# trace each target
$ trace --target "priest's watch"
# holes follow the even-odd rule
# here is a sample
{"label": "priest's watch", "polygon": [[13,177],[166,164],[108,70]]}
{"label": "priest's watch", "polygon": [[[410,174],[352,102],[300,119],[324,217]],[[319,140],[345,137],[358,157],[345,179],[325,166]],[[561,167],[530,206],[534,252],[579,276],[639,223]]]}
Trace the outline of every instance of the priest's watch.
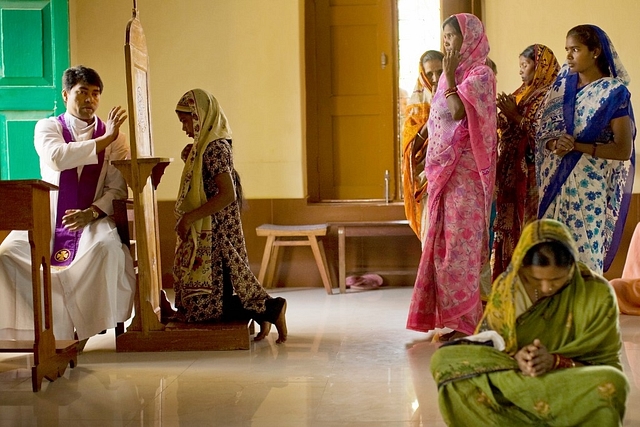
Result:
{"label": "priest's watch", "polygon": [[98,210],[92,205],[89,209],[91,210],[92,214],[92,220],[95,220],[99,218],[100,214]]}

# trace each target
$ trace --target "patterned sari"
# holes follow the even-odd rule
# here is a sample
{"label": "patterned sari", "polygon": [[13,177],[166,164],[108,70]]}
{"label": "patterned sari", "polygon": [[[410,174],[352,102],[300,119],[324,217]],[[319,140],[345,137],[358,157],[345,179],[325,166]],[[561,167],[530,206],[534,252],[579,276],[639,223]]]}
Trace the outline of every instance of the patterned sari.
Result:
{"label": "patterned sari", "polygon": [[418,168],[413,153],[414,144],[423,142],[423,146],[420,151],[425,150],[428,144],[427,140],[423,141],[415,138],[417,134],[428,120],[432,95],[432,86],[425,74],[421,58],[419,66],[419,76],[406,108],[406,117],[403,124],[402,133],[402,172],[405,214],[411,227],[421,241],[424,241],[424,229],[422,225],[424,209],[424,199],[427,183],[419,174],[423,171]]}
{"label": "patterned sari", "polygon": [[631,151],[631,160],[624,161],[605,159],[574,151],[560,157],[546,149],[547,142],[565,133],[573,135],[577,142],[607,144],[614,138],[610,123],[612,119],[629,116],[634,127],[633,136],[635,140],[635,126],[628,87],[629,78],[608,36],[596,26],[604,52],[608,60],[612,77],[604,77],[578,89],[578,74],[570,73],[567,65],[563,66],[547,97],[541,118],[536,150],[536,171],[540,194],[539,218],[554,218],[566,224],[572,232],[578,246],[580,260],[599,273],[608,270],[616,253],[628,211],[634,176],[635,150]]}
{"label": "patterned sari", "polygon": [[472,14],[457,14],[463,38],[460,53],[461,57],[455,76],[459,96],[465,107],[466,117],[459,121],[454,120],[447,106],[444,92],[447,87],[447,79],[441,78],[431,106],[428,128],[430,137],[425,163],[428,191],[427,203],[428,217],[427,233],[419,266],[406,328],[424,332],[445,327],[471,334],[482,313],[479,286],[481,269],[488,259],[488,231],[495,176],[496,112],[495,75],[485,64],[489,46],[482,23]]}
{"label": "patterned sari", "polygon": [[[174,276],[175,303],[181,319],[190,322],[220,320],[225,315],[232,315],[231,308],[242,315],[246,314],[241,310],[231,306],[231,298],[225,292],[225,286],[230,287],[226,292],[235,293],[247,315],[260,321],[267,310],[266,302],[271,299],[250,270],[241,223],[238,201],[236,200],[220,211],[194,222],[184,240],[178,236],[173,270]],[[216,99],[211,94],[199,89],[186,92],[176,107],[177,111],[192,114],[194,130],[194,143],[185,161],[180,188],[174,211],[177,218],[201,206],[218,192],[214,178],[218,174],[229,173],[237,186],[230,145],[231,131],[225,115]],[[222,311],[229,308],[229,314]]]}
{"label": "patterned sari", "polygon": [[[579,261],[571,281],[555,294],[532,303],[525,290],[518,273],[527,252],[538,243],[556,241],[563,243],[576,259],[577,251],[571,234],[565,226],[557,221],[545,219],[531,223],[524,229],[508,269],[496,280],[482,320],[476,332],[494,330],[505,340],[505,351],[499,351],[491,346],[473,345],[450,345],[437,350],[431,360],[431,371],[438,385],[440,409],[447,424],[457,426],[496,426],[537,425],[560,426],[622,426],[628,383],[620,364],[621,338],[619,328],[619,316],[614,293],[607,281]],[[523,375],[513,357],[519,349],[532,343],[534,339],[539,339],[549,352],[571,358],[585,366],[555,370],[536,377]],[[568,387],[560,392],[558,386]]]}
{"label": "patterned sari", "polygon": [[496,180],[497,213],[493,226],[494,234],[492,274],[494,281],[507,267],[524,226],[531,221],[537,219],[538,201],[538,191],[536,180],[534,157],[535,149],[535,138],[537,127],[537,114],[545,96],[558,74],[559,65],[552,51],[544,45],[534,44],[535,66],[532,84],[520,86],[514,93],[518,111],[524,119],[518,124],[509,120],[502,113],[498,117],[498,129],[499,137],[496,176],[501,177]]}

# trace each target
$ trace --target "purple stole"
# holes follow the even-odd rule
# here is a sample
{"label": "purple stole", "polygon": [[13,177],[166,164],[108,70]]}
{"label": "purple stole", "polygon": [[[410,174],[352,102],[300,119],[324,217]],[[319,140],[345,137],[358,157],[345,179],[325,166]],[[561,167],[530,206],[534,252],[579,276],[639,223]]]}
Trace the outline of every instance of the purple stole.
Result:
{"label": "purple stole", "polygon": [[[62,218],[69,209],[88,209],[94,200],[98,181],[104,161],[104,150],[98,154],[98,164],[84,165],[79,179],[77,168],[67,169],[60,173],[56,220],[53,249],[51,259],[51,266],[68,266],[73,260],[76,255],[79,241],[83,230],[71,231],[62,226]],[[62,126],[64,139],[66,143],[74,142],[74,138],[65,121],[64,114],[56,117]],[[95,116],[96,124],[93,135],[94,139],[105,134],[105,124]]]}

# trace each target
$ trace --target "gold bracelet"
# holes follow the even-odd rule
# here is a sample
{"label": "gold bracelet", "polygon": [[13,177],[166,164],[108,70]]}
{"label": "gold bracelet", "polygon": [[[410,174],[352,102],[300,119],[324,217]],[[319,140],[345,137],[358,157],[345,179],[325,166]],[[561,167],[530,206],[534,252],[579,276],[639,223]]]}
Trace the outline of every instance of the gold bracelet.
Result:
{"label": "gold bracelet", "polygon": [[568,368],[572,368],[576,366],[574,361],[570,358],[565,357],[555,353],[553,354],[554,358],[554,362],[553,365],[552,370]]}
{"label": "gold bracelet", "polygon": [[444,93],[445,98],[447,98],[452,95],[457,93],[458,89],[457,86],[454,86],[454,87],[446,89]]}
{"label": "gold bracelet", "polygon": [[418,132],[416,135],[416,137],[418,137],[423,141],[424,141],[427,139],[425,138]]}
{"label": "gold bracelet", "polygon": [[560,361],[560,356],[557,354],[553,354],[554,360],[553,366],[552,369],[553,370],[557,369]]}

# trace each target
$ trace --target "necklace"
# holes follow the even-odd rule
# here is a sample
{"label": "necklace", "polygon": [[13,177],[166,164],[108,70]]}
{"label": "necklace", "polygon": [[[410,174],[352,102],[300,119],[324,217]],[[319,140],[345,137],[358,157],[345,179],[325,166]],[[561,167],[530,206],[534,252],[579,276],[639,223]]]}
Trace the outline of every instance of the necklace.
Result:
{"label": "necklace", "polygon": [[534,296],[536,301],[540,300],[539,299],[539,293],[537,288],[535,288],[534,291]]}

